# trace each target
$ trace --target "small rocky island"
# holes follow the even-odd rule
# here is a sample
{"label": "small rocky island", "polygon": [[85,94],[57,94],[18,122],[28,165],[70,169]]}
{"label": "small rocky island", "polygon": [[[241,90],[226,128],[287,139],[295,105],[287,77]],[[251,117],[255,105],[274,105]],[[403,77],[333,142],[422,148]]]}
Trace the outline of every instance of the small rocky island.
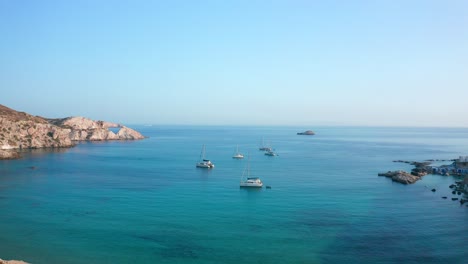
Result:
{"label": "small rocky island", "polygon": [[432,172],[432,167],[430,166],[431,162],[427,161],[427,162],[414,162],[398,160],[393,162],[398,162],[407,163],[413,165],[414,167],[410,173],[401,170],[395,171],[390,171],[383,173],[378,173],[378,176],[383,176],[391,178],[394,181],[405,184],[411,184],[419,180],[424,176]]}
{"label": "small rocky island", "polygon": [[[144,139],[145,137],[138,132],[132,129],[122,125],[103,121],[96,121],[82,117],[71,117],[59,119],[50,119],[31,115],[23,112],[19,112],[2,105],[0,105],[0,159],[15,159],[21,157],[16,150],[26,149],[49,148],[62,148],[73,147],[79,141],[130,140]],[[115,133],[108,128],[117,128],[119,132]]]}
{"label": "small rocky island", "polygon": [[315,135],[315,134],[312,130],[308,130],[303,132],[298,132],[297,135]]}

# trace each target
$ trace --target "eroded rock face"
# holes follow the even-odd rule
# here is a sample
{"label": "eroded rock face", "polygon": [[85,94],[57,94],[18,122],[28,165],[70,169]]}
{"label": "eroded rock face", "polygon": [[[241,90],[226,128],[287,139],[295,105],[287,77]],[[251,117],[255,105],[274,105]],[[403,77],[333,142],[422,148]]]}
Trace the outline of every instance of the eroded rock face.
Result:
{"label": "eroded rock face", "polygon": [[130,128],[124,126],[118,131],[117,135],[119,139],[127,140],[131,140],[144,139],[144,136],[142,135],[138,132]]}
{"label": "eroded rock face", "polygon": [[421,177],[420,176],[416,176],[408,173],[401,173],[392,177],[392,180],[398,182],[405,184],[411,184],[421,179]]}
{"label": "eroded rock face", "polygon": [[[142,139],[145,137],[136,131],[127,127],[114,123],[102,121],[95,121],[87,118],[81,117],[71,117],[54,121],[55,123],[65,127],[71,128],[70,136],[71,140],[78,141],[90,140],[92,141],[115,140],[131,140]],[[117,134],[108,129],[110,128],[120,128]]]}
{"label": "eroded rock face", "polygon": [[92,131],[91,131],[90,135],[88,139],[89,140],[93,141],[110,140],[119,140],[118,136],[113,132],[109,130],[105,129],[96,129]]}
{"label": "eroded rock face", "polygon": [[49,147],[70,147],[74,145],[69,136],[71,130],[58,127],[48,123],[39,123],[34,120],[21,120],[17,121],[9,119],[10,118],[0,116],[0,149],[40,148]]}

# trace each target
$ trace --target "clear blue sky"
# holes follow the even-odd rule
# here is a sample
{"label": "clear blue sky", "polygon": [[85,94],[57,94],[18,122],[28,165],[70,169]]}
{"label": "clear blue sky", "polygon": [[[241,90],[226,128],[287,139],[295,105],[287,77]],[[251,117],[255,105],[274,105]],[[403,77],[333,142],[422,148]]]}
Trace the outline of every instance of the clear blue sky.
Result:
{"label": "clear blue sky", "polygon": [[312,128],[316,125],[450,126],[468,126],[468,1],[393,0],[383,1],[238,1],[94,1],[0,0],[0,103],[18,110],[49,117],[82,116],[130,124],[168,124],[299,125]]}

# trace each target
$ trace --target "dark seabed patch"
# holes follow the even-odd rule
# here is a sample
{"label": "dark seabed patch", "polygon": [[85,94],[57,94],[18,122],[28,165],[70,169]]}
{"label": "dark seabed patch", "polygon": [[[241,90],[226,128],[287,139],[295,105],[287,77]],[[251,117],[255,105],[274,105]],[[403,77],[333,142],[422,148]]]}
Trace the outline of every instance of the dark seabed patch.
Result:
{"label": "dark seabed patch", "polygon": [[[351,263],[443,263],[461,263],[462,259],[454,254],[447,258],[442,256],[434,250],[438,247],[437,238],[429,235],[418,233],[412,230],[413,223],[405,219],[398,219],[395,217],[389,217],[386,219],[374,219],[364,222],[350,223],[336,234],[336,238],[325,250],[320,253],[321,262],[326,263],[340,263],[344,262]],[[359,256],[359,258],[352,258],[352,256]],[[368,230],[374,230],[372,233]],[[336,254],[339,250],[340,254]]]}
{"label": "dark seabed patch", "polygon": [[315,229],[316,228],[331,228],[342,227],[346,222],[347,217],[344,212],[336,209],[322,209],[318,211],[302,211],[298,213],[293,225],[304,226]]}
{"label": "dark seabed patch", "polygon": [[207,249],[194,242],[189,234],[180,234],[180,232],[176,232],[176,234],[169,232],[161,232],[157,234],[137,235],[133,237],[158,245],[155,249],[157,254],[163,258],[176,258],[197,259],[202,252]]}

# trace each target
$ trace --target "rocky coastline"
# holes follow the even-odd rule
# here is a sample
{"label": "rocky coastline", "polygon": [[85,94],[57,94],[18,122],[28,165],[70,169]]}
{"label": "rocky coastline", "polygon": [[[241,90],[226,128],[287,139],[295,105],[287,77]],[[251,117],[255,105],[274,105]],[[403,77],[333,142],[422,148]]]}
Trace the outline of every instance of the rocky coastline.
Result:
{"label": "rocky coastline", "polygon": [[[399,162],[409,164],[414,166],[410,173],[402,170],[383,172],[385,173],[378,173],[378,176],[390,177],[393,181],[404,184],[412,184],[419,180],[427,174],[437,174],[445,176],[453,175],[458,177],[462,177],[462,181],[455,181],[455,183],[448,186],[452,191],[453,195],[463,196],[461,197],[452,197],[451,201],[459,201],[461,205],[462,205],[468,202],[468,162],[466,159],[461,162],[462,156],[460,159],[444,160],[428,160],[421,162],[397,160],[392,162]],[[452,161],[453,163],[449,165],[435,166],[430,165],[435,161]],[[436,189],[431,189],[432,192],[436,192]],[[447,199],[447,196],[443,196],[442,199]]]}
{"label": "rocky coastline", "polygon": [[27,262],[15,260],[4,260],[0,259],[0,264],[28,264]]}
{"label": "rocky coastline", "polygon": [[[429,165],[431,165],[434,160],[430,160],[421,162],[413,161],[395,160],[392,162],[397,162],[409,164],[415,167],[409,172],[404,171],[400,170],[396,171],[390,171],[383,173],[378,173],[378,176],[383,176],[391,178],[394,181],[404,184],[410,184],[414,183],[419,180],[424,176],[428,174],[433,174],[433,167]],[[446,160],[437,160],[440,161],[448,161]]]}
{"label": "rocky coastline", "polygon": [[389,171],[385,173],[379,173],[378,176],[383,176],[391,178],[392,180],[403,184],[411,184],[421,179],[421,176],[411,175],[413,174],[400,170],[396,171]]}
{"label": "rocky coastline", "polygon": [[[123,125],[104,121],[97,121],[82,117],[71,117],[56,119],[45,118],[28,114],[23,112],[19,112],[2,105],[0,105],[0,159],[15,159],[20,157],[18,150],[26,149],[49,148],[66,148],[75,146],[80,141],[95,141],[118,140],[137,140],[146,138],[142,134],[130,128]],[[115,128],[119,131],[115,133],[108,128]]]}

